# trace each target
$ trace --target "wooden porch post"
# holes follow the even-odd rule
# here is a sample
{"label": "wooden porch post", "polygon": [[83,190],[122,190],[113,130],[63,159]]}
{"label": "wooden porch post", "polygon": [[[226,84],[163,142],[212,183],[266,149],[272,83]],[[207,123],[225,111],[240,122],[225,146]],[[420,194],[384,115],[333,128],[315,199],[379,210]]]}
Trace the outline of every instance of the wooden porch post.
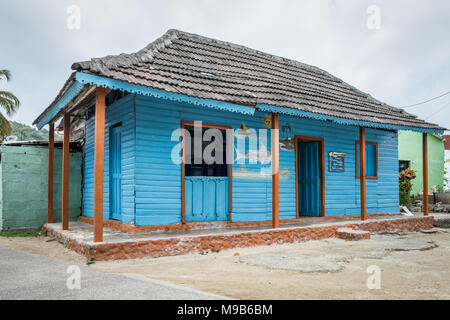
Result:
{"label": "wooden porch post", "polygon": [[363,221],[367,220],[367,214],[366,191],[366,144],[365,127],[360,127],[360,148],[359,152],[360,156],[360,190],[361,216],[361,220]]}
{"label": "wooden porch post", "polygon": [[[186,146],[186,133],[183,120],[182,122],[181,120],[182,137],[181,154],[181,206],[181,220],[182,224],[186,224],[186,219],[185,200],[185,176],[186,150],[185,152]],[[191,148],[191,146],[188,147]]]}
{"label": "wooden porch post", "polygon": [[423,133],[423,212],[424,216],[428,216],[429,212],[428,211],[428,170],[427,139],[427,133]]}
{"label": "wooden porch post", "polygon": [[49,132],[48,155],[48,223],[53,223],[53,195],[54,173],[54,123],[50,123],[49,126]]}
{"label": "wooden porch post", "polygon": [[94,242],[103,242],[103,195],[104,173],[104,148],[105,126],[105,88],[101,87],[97,87],[96,92],[95,121],[95,140],[94,163]]}
{"label": "wooden porch post", "polygon": [[69,160],[70,128],[70,114],[66,113],[64,116],[64,134],[63,145],[62,182],[62,230],[68,230],[69,224],[69,212],[68,214],[69,206]]}
{"label": "wooden porch post", "polygon": [[278,113],[272,113],[272,159],[272,228],[279,228],[279,124]]}

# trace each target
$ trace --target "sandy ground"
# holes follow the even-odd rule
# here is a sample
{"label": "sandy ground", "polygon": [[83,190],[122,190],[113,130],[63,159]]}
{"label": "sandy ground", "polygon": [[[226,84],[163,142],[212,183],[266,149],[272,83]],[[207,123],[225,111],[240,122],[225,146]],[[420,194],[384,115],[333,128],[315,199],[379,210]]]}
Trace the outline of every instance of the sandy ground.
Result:
{"label": "sandy ground", "polygon": [[[224,296],[240,299],[450,299],[450,234],[448,229],[434,229],[432,233],[414,233],[374,236],[369,240],[354,242],[332,239],[283,245],[237,249],[204,255],[198,254],[150,259],[97,262],[89,267],[108,272],[143,275],[154,279],[165,280],[173,283]],[[5,239],[0,237],[0,246],[34,253],[74,263],[85,264],[87,260],[45,237]],[[381,289],[368,290],[366,282],[370,275],[366,272],[368,267],[375,265],[381,269]]]}
{"label": "sandy ground", "polygon": [[55,240],[48,237],[14,237],[12,238],[0,237],[0,247],[21,251],[59,260],[70,263],[82,265],[87,263],[87,259],[70,250],[65,248]]}

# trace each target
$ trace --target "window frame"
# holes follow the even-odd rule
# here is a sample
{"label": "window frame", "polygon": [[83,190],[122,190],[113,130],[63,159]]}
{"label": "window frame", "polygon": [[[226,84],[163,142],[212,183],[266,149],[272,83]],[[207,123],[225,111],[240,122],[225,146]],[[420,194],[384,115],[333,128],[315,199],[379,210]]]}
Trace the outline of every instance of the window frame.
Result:
{"label": "window frame", "polygon": [[[185,135],[185,126],[195,126],[199,124],[194,121],[190,121],[182,120],[181,123],[182,134],[181,137],[181,165],[180,163],[181,171],[181,218],[182,224],[186,224],[186,212],[185,189]],[[219,125],[213,124],[201,123],[201,127],[213,128],[226,130],[227,136],[230,142],[227,146],[228,150],[230,156],[233,156],[232,146],[234,142],[233,130],[231,126]],[[233,180],[233,167],[232,163],[228,163],[228,179],[229,201],[229,210],[228,221],[232,223],[233,197],[233,190],[232,186]]]}
{"label": "window frame", "polygon": [[[366,176],[366,179],[371,180],[378,180],[378,143],[376,142],[370,142],[366,141],[366,145],[374,145],[375,147],[375,176]],[[358,153],[359,155],[359,148],[360,142],[358,139],[355,143],[355,177],[356,179],[360,179],[360,177],[358,168],[359,158]]]}
{"label": "window frame", "polygon": [[[399,160],[399,173],[404,170],[409,169],[411,166],[411,161],[409,160]],[[407,167],[405,169],[401,170],[400,169],[400,163],[403,163],[401,162],[405,162],[407,163]]]}
{"label": "window frame", "polygon": [[[202,157],[202,164],[195,164],[193,150],[190,151],[191,159],[190,163],[188,164],[184,160],[185,172],[185,177],[228,177],[230,173],[229,172],[229,166],[227,163],[227,158],[233,156],[231,155],[228,156],[228,152],[230,152],[230,148],[226,145],[230,142],[227,141],[228,129],[223,128],[213,125],[206,126],[202,125],[202,131],[206,129],[215,129],[220,130],[223,136],[223,164],[215,164],[209,165],[205,164]],[[225,175],[222,174],[218,175],[205,175],[205,171],[208,171],[208,167],[213,167],[214,172],[216,173],[216,170],[221,171],[225,168]],[[185,123],[183,128],[190,133],[192,138],[194,137],[194,133],[189,129],[195,130],[195,126],[193,124],[192,126]],[[192,167],[201,167],[202,175],[191,175]],[[203,141],[202,146],[202,155],[205,147],[205,141]],[[220,169],[218,169],[214,166],[220,166]],[[186,150],[186,144],[183,149]],[[207,142],[206,145],[207,145],[211,142]],[[188,154],[187,151],[185,156]],[[203,137],[204,132],[202,132]],[[191,148],[194,146],[190,146]]]}

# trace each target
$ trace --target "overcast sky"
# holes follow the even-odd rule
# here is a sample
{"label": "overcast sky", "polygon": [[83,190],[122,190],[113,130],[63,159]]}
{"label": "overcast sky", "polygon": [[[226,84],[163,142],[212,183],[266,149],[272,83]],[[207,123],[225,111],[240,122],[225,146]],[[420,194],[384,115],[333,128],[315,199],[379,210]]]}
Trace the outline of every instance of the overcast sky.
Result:
{"label": "overcast sky", "polygon": [[[13,91],[22,101],[21,109],[10,119],[29,124],[52,102],[71,72],[70,66],[74,62],[112,54],[135,52],[162,35],[166,30],[174,28],[231,42],[320,67],[380,100],[397,107],[417,103],[450,91],[450,1],[443,0],[425,1],[389,1],[318,0],[304,1],[230,0],[128,1],[38,0],[0,0],[0,69],[12,70],[13,78],[9,84],[0,83],[0,88]],[[406,110],[426,120],[450,128],[450,94],[430,103]],[[67,7],[77,5],[81,11],[81,28],[69,30]],[[380,22],[378,26],[375,11],[366,12],[372,4],[380,9]]]}

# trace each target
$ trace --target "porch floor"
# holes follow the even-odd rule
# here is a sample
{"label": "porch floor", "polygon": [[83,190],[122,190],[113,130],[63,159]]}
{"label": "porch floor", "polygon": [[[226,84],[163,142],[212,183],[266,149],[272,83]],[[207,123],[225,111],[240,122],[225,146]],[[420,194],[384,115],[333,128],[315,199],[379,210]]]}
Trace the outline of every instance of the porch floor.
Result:
{"label": "porch floor", "polygon": [[401,231],[416,231],[433,228],[433,216],[427,217],[420,216],[408,217],[400,215],[370,217],[364,222],[359,219],[353,218],[328,219],[304,218],[297,222],[282,224],[279,229],[272,229],[270,225],[220,228],[216,227],[200,229],[169,232],[157,231],[134,233],[128,233],[104,227],[104,241],[100,243],[93,243],[93,225],[82,222],[70,222],[68,231],[63,231],[61,223],[46,224],[44,227],[49,235],[66,246],[91,260],[107,260],[164,256],[200,252],[217,251],[240,247],[296,242],[336,237],[337,229],[344,228],[367,231],[371,233],[393,233]]}
{"label": "porch floor", "polygon": [[[125,232],[111,228],[104,227],[103,238],[106,243],[129,241],[165,239],[169,238],[191,236],[191,237],[200,236],[204,236],[222,234],[232,234],[245,232],[269,230],[273,230],[270,224],[250,226],[244,226],[226,227],[220,224],[210,223],[209,226],[203,226],[202,228],[186,230],[179,230],[168,232],[157,230],[159,231],[138,232],[134,233]],[[344,226],[350,222],[361,222],[360,218],[352,218],[338,217],[330,219],[313,218],[305,217],[296,222],[284,223],[280,223],[279,229],[302,227],[310,226],[308,227],[335,225],[340,225]],[[80,221],[69,222],[69,233],[79,240],[93,244],[93,225],[89,223],[85,223]],[[376,221],[403,218],[406,216],[396,215],[391,216],[373,217],[369,217],[367,221]],[[62,227],[61,223],[48,224],[62,232]]]}

